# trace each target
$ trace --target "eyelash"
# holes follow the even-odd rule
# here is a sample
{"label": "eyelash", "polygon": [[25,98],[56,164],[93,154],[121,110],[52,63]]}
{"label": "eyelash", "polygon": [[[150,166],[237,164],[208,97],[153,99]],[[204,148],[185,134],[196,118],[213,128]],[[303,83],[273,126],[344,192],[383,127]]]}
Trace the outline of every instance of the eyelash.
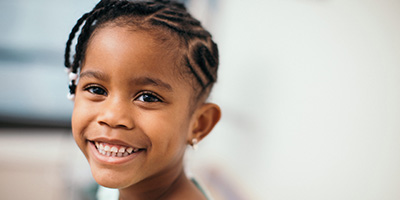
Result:
{"label": "eyelash", "polygon": [[[164,102],[162,98],[160,96],[153,92],[149,91],[141,91],[137,96],[135,99],[136,100],[140,99],[140,98],[143,100],[138,100],[144,102],[149,103]],[[147,95],[146,99],[147,98],[152,98],[154,100],[155,98],[155,101],[146,101],[144,96]]]}
{"label": "eyelash", "polygon": [[[91,94],[98,95],[102,95],[107,96],[108,94],[106,90],[105,88],[104,90],[104,88],[97,85],[89,85],[85,87],[84,90],[90,92]],[[94,91],[94,89],[100,89],[103,94],[99,94]]]}
{"label": "eyelash", "polygon": [[[149,103],[164,102],[162,98],[160,96],[153,92],[149,91],[141,91],[134,100],[138,100],[144,102]],[[97,85],[89,85],[85,87],[84,90],[94,95],[102,95],[107,96],[108,94],[106,90],[106,89]],[[100,91],[94,91],[94,89],[99,90],[99,89],[101,90],[100,92],[101,94],[97,93]],[[149,98],[153,99],[151,100],[147,98]],[[140,99],[142,100],[139,100]],[[147,102],[146,100],[147,99]]]}

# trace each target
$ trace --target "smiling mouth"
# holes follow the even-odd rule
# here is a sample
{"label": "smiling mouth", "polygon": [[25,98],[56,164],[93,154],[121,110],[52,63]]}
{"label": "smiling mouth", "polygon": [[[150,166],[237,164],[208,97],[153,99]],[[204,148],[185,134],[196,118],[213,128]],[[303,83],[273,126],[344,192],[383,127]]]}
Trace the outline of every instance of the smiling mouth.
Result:
{"label": "smiling mouth", "polygon": [[89,141],[92,143],[93,143],[99,153],[105,156],[112,157],[126,157],[132,154],[133,154],[146,150],[144,149],[137,148],[126,146],[116,145],[107,143],[94,141]]}

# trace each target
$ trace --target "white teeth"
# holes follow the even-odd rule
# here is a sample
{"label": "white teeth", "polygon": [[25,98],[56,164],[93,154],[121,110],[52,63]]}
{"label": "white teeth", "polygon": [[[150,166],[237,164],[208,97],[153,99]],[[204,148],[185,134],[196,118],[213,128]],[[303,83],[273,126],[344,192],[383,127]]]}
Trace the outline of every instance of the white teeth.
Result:
{"label": "white teeth", "polygon": [[124,157],[130,155],[131,153],[135,153],[139,151],[139,149],[138,148],[119,146],[120,147],[110,145],[110,147],[107,143],[95,142],[94,143],[95,145],[98,150],[99,153],[106,156],[119,157]]}
{"label": "white teeth", "polygon": [[117,153],[118,152],[118,148],[114,146],[109,150],[112,152]]}
{"label": "white teeth", "polygon": [[131,147],[129,147],[125,150],[130,154],[131,154],[133,150],[133,148]]}

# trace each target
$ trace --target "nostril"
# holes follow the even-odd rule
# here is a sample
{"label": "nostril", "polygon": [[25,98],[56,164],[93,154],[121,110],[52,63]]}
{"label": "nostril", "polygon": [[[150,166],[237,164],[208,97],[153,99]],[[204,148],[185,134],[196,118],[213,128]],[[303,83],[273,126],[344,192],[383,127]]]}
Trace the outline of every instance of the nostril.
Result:
{"label": "nostril", "polygon": [[103,125],[110,126],[108,124],[102,121],[97,122],[101,125]]}
{"label": "nostril", "polygon": [[111,128],[126,129],[131,129],[134,127],[134,123],[133,118],[130,112],[128,111],[125,112],[118,109],[113,106],[108,107],[110,108],[105,109],[98,115],[97,119],[97,123],[101,126],[106,126]]}
{"label": "nostril", "polygon": [[103,126],[107,126],[112,128],[125,129],[130,129],[127,125],[121,124],[113,124],[102,121],[99,121],[98,123]]}
{"label": "nostril", "polygon": [[117,125],[116,128],[122,128],[127,129],[127,126],[123,125]]}

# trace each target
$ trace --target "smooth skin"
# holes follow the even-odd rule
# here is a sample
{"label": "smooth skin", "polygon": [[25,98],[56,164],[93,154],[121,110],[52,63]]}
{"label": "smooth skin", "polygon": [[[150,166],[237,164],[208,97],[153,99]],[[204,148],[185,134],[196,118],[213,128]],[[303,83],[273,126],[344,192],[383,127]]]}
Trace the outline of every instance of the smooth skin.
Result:
{"label": "smooth skin", "polygon": [[[93,176],[99,185],[120,189],[120,200],[135,199],[206,199],[203,195],[186,176],[183,169],[183,156],[186,148],[193,138],[202,139],[211,131],[220,118],[221,112],[217,105],[210,103],[193,103],[193,86],[180,76],[178,62],[180,58],[177,50],[171,49],[172,36],[169,42],[160,43],[159,39],[145,31],[135,30],[131,28],[111,25],[107,25],[96,30],[89,42],[76,91],[75,103],[72,118],[72,131],[75,140],[89,162]],[[92,143],[96,141],[123,144],[142,149],[133,156],[120,162],[110,162],[100,159]]]}

